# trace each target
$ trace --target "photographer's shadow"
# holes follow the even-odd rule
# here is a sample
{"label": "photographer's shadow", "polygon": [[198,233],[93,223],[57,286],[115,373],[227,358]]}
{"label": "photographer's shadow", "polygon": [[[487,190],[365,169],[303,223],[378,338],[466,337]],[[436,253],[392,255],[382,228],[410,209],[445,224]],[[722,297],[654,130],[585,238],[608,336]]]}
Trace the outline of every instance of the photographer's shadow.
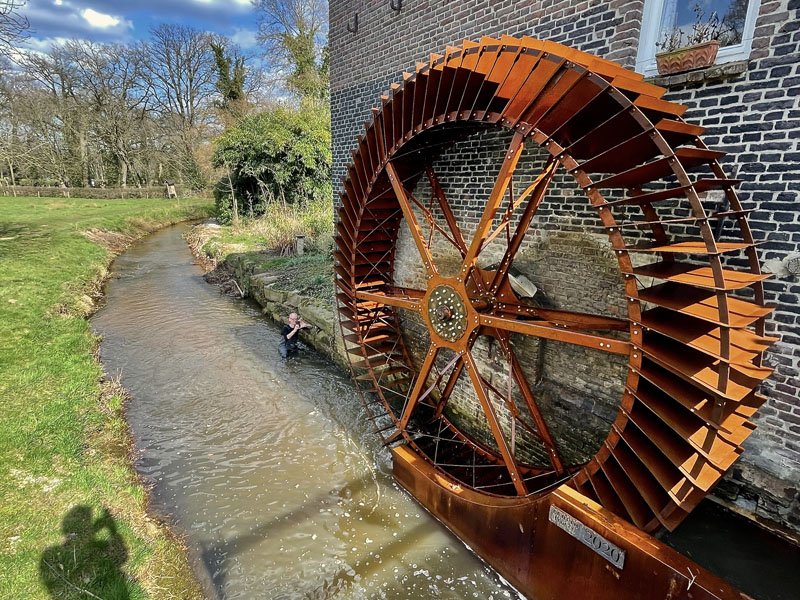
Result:
{"label": "photographer's shadow", "polygon": [[135,584],[127,579],[121,568],[128,558],[128,551],[112,517],[106,509],[94,520],[91,507],[78,505],[72,508],[63,518],[62,529],[65,539],[61,545],[55,545],[46,549],[40,560],[40,574],[42,581],[53,598],[101,598],[105,600],[126,600],[130,599],[129,586]]}

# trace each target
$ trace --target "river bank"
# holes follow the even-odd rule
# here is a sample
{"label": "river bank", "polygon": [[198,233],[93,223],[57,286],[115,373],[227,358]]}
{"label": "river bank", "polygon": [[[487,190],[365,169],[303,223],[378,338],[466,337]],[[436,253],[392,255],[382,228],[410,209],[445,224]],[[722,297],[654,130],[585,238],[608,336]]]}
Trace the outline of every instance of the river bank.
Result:
{"label": "river bank", "polygon": [[336,319],[333,284],[333,264],[329,255],[319,253],[296,257],[281,257],[238,242],[225,242],[218,225],[210,222],[194,226],[185,238],[198,262],[205,268],[207,282],[218,284],[223,291],[232,295],[252,298],[260,305],[264,314],[277,323],[284,323],[289,313],[296,312],[313,327],[300,332],[301,340],[321,353],[344,370],[349,370]]}
{"label": "river bank", "polygon": [[125,393],[115,381],[105,381],[96,353],[98,341],[86,319],[102,301],[102,287],[114,257],[131,244],[165,225],[209,215],[209,201],[200,199],[114,200],[0,198],[0,348],[0,471],[6,474],[0,482],[0,598],[201,598],[201,592],[188,565],[184,546],[163,523],[148,514],[149,494],[133,467],[131,440],[124,413]]}

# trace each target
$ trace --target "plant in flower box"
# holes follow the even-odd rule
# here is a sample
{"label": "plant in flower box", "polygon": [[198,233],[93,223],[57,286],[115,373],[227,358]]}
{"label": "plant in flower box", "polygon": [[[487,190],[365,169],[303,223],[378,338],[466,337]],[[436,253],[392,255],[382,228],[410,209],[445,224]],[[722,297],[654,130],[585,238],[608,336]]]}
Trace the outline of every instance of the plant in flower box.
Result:
{"label": "plant in flower box", "polygon": [[661,51],[655,55],[659,75],[668,75],[702,68],[713,65],[722,39],[731,34],[731,29],[714,11],[704,20],[705,13],[699,3],[694,8],[696,18],[691,30],[687,33],[682,28],[676,27],[669,31],[665,32],[661,40],[656,45]]}

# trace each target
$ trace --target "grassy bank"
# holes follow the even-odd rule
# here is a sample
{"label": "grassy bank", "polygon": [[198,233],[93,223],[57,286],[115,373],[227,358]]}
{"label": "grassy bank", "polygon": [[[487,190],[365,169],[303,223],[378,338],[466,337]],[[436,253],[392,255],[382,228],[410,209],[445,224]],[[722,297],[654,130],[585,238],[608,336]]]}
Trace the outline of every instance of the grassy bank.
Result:
{"label": "grassy bank", "polygon": [[127,244],[165,224],[208,214],[208,200],[111,200],[0,198],[0,474],[0,598],[193,598],[201,595],[186,562],[185,551],[164,527],[145,514],[147,495],[129,461],[130,440],[122,409],[123,393],[111,383],[101,383],[101,367],[94,356],[97,341],[84,317],[92,310],[109,262]]}
{"label": "grassy bank", "polygon": [[[209,258],[209,268],[220,266],[224,271],[226,259],[235,256],[238,262],[245,261],[251,265],[251,271],[270,275],[271,285],[277,289],[293,292],[323,300],[330,300],[333,295],[333,205],[328,202],[315,202],[299,207],[285,207],[277,203],[267,207],[265,215],[256,219],[242,219],[236,224],[224,226],[196,226],[187,237],[196,253]],[[296,235],[304,235],[305,252],[303,256],[295,256]]]}

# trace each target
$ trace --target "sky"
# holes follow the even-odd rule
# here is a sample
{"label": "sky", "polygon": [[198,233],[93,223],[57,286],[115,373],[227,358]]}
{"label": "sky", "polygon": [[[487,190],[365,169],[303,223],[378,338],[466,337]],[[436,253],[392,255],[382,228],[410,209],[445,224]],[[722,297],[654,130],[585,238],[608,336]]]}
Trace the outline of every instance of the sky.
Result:
{"label": "sky", "polygon": [[52,43],[74,38],[102,42],[127,43],[147,38],[149,29],[162,23],[173,23],[192,26],[200,30],[209,31],[230,37],[246,52],[256,49],[256,11],[249,0],[28,0],[20,13],[30,21],[29,39],[25,45],[34,50],[46,50]]}

